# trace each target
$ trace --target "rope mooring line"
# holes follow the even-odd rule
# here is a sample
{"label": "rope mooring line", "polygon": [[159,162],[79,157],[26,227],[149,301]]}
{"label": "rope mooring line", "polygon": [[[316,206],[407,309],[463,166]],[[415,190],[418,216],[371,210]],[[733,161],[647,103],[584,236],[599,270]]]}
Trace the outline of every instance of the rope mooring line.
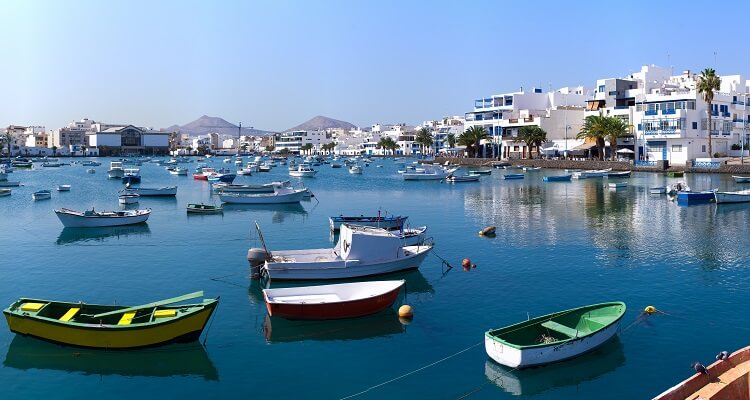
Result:
{"label": "rope mooring line", "polygon": [[419,368],[411,371],[389,380],[376,385],[370,387],[360,392],[344,397],[340,398],[340,400],[344,400],[356,397],[366,393],[372,390],[385,385],[401,379],[416,373],[440,363],[463,353],[484,343],[484,340],[477,343],[446,357]]}

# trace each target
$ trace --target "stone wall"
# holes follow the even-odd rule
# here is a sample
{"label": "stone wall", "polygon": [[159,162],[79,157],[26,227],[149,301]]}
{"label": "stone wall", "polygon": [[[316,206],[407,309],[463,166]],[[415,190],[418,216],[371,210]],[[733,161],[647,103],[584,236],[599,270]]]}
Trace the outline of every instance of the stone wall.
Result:
{"label": "stone wall", "polygon": [[[610,168],[616,171],[624,171],[628,170],[641,171],[649,171],[658,172],[663,170],[652,167],[639,167],[627,162],[588,160],[567,160],[523,159],[521,160],[513,160],[510,164],[515,165],[539,167],[555,169],[581,169],[585,170],[594,169],[606,169]],[[477,166],[490,166],[502,162],[490,159],[464,158],[451,158],[439,157],[435,159],[435,163],[442,164],[448,161],[452,164],[458,165]]]}

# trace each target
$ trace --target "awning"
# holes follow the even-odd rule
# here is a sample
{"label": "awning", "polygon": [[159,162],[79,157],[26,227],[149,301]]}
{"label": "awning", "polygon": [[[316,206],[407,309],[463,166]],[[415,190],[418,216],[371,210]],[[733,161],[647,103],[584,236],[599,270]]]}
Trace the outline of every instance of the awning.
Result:
{"label": "awning", "polygon": [[580,145],[573,148],[572,150],[588,150],[594,147],[596,147],[596,144],[594,143],[584,143]]}
{"label": "awning", "polygon": [[626,154],[632,154],[636,153],[634,151],[627,148],[622,148],[624,149],[617,150],[617,153]]}

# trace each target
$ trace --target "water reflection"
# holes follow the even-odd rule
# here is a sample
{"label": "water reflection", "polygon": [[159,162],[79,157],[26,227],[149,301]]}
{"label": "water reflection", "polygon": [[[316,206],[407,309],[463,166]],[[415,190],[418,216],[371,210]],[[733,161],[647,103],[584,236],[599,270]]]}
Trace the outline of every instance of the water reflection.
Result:
{"label": "water reflection", "polygon": [[273,213],[271,220],[274,223],[282,223],[288,217],[298,215],[305,216],[309,213],[300,203],[284,204],[246,204],[224,203],[224,213],[232,212],[249,213]]}
{"label": "water reflection", "polygon": [[174,344],[158,348],[127,351],[114,351],[83,349],[62,346],[19,335],[16,335],[11,342],[3,364],[6,367],[22,370],[43,369],[82,373],[88,375],[150,376],[156,377],[179,376],[194,376],[213,381],[219,381],[218,371],[211,361],[203,346],[196,342],[181,344]]}
{"label": "water reflection", "polygon": [[266,316],[263,326],[263,334],[268,342],[286,342],[312,340],[317,341],[342,340],[354,340],[386,336],[403,333],[407,329],[401,323],[395,310],[390,308],[373,315],[353,319],[318,321],[294,321]]}
{"label": "water reflection", "polygon": [[56,241],[56,244],[63,245],[81,242],[88,242],[105,241],[110,238],[119,239],[129,236],[149,236],[151,233],[149,226],[145,223],[124,226],[89,228],[63,228]]}
{"label": "water reflection", "polygon": [[617,337],[608,343],[589,353],[571,360],[540,367],[521,370],[514,370],[500,365],[489,359],[485,362],[485,374],[487,379],[506,392],[518,396],[526,396],[538,394],[550,389],[568,386],[578,385],[587,381],[593,380],[604,374],[614,371],[625,363],[625,357],[622,344]]}

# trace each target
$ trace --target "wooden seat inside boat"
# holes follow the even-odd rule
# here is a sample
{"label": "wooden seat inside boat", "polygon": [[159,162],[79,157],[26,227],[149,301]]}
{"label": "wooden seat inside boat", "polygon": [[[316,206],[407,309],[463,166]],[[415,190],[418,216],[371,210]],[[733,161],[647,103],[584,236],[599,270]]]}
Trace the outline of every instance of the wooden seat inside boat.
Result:
{"label": "wooden seat inside boat", "polygon": [[80,311],[80,307],[71,307],[61,318],[60,316],[59,321],[66,322],[70,321]]}
{"label": "wooden seat inside boat", "polygon": [[541,326],[550,330],[563,334],[572,338],[578,336],[578,330],[569,327],[556,322],[551,320],[542,323]]}
{"label": "wooden seat inside boat", "polygon": [[28,302],[27,303],[23,303],[21,306],[21,310],[23,311],[30,312],[38,312],[45,304],[46,303]]}
{"label": "wooden seat inside boat", "polygon": [[174,309],[166,309],[162,310],[158,310],[154,311],[154,317],[155,319],[162,318],[175,317],[176,315],[176,310]]}
{"label": "wooden seat inside boat", "polygon": [[127,325],[131,324],[132,321],[136,314],[136,313],[137,312],[133,311],[131,312],[127,312],[123,314],[123,315],[117,324],[118,325]]}

